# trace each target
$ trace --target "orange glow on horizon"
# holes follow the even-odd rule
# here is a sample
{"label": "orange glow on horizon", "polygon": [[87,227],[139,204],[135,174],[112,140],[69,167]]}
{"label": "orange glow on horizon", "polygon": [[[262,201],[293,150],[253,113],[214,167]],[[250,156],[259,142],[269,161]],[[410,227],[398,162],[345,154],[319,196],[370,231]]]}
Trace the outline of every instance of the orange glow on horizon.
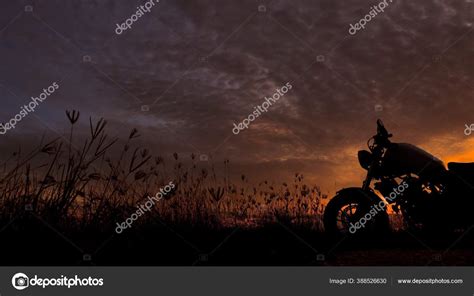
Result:
{"label": "orange glow on horizon", "polygon": [[446,157],[444,161],[447,163],[450,162],[474,162],[474,150],[467,150],[469,151],[464,151],[460,153],[450,155]]}
{"label": "orange glow on horizon", "polygon": [[457,145],[451,145],[451,147],[448,145],[444,154],[444,159],[443,159],[446,164],[450,162],[474,162],[474,139],[469,139],[465,141],[463,141]]}

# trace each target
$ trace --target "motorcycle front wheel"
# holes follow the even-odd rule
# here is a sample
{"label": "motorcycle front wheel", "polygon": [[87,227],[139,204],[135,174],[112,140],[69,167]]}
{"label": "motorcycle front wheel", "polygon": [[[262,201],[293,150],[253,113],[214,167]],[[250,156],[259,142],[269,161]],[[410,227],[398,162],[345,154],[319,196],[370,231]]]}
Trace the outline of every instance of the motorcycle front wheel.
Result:
{"label": "motorcycle front wheel", "polygon": [[383,233],[390,230],[388,214],[386,213],[385,208],[375,207],[375,203],[365,194],[361,191],[347,191],[338,193],[328,204],[325,210],[323,220],[326,233],[334,235],[350,235],[366,233]]}

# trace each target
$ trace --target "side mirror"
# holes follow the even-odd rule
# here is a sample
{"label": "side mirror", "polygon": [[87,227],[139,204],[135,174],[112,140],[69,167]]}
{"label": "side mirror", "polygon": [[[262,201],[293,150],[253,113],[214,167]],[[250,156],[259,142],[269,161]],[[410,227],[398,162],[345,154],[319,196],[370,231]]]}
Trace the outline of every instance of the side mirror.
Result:
{"label": "side mirror", "polygon": [[382,120],[380,119],[378,119],[377,122],[377,134],[388,138],[392,137],[392,134],[389,134],[384,125]]}
{"label": "side mirror", "polygon": [[377,119],[377,125],[379,128],[384,127],[383,121],[381,119]]}

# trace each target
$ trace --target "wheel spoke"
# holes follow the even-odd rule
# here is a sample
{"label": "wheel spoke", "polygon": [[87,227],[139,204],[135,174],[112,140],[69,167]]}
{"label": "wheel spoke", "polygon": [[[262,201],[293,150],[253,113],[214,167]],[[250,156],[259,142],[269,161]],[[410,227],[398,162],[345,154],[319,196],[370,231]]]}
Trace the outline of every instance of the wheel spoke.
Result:
{"label": "wheel spoke", "polygon": [[342,232],[348,232],[349,227],[350,223],[354,221],[357,217],[358,214],[360,210],[360,204],[356,202],[349,202],[341,207],[338,212],[336,216],[336,227]]}

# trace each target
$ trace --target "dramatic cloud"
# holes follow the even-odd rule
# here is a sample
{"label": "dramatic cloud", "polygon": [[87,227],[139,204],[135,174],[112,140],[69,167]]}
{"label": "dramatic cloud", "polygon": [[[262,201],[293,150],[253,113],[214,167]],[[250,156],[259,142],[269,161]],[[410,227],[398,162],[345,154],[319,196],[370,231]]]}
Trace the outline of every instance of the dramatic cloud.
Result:
{"label": "dramatic cloud", "polygon": [[[9,1],[3,4],[0,14],[0,96],[2,104],[0,118],[3,122],[18,112],[19,107],[54,81],[61,82],[60,90],[0,141],[2,152],[22,144],[31,145],[44,131],[61,133],[66,127],[64,109],[78,109],[85,115],[108,118],[115,133],[120,134],[136,127],[146,139],[146,144],[165,156],[171,153],[205,153],[218,160],[230,159],[234,173],[245,173],[263,179],[283,180],[300,171],[327,191],[349,184],[358,185],[364,173],[357,165],[356,154],[375,131],[375,120],[380,117],[395,136],[394,141],[411,142],[450,160],[466,158],[471,152],[472,141],[462,133],[466,123],[473,123],[474,63],[473,2],[468,0],[432,1],[395,1],[354,36],[349,35],[350,25],[359,21],[379,2],[327,0],[219,1],[161,1],[120,36],[115,34],[116,25],[131,16],[144,1],[36,1],[32,12],[25,11],[24,1]],[[242,121],[262,100],[288,81],[295,87],[240,135],[232,135],[233,123]]]}

